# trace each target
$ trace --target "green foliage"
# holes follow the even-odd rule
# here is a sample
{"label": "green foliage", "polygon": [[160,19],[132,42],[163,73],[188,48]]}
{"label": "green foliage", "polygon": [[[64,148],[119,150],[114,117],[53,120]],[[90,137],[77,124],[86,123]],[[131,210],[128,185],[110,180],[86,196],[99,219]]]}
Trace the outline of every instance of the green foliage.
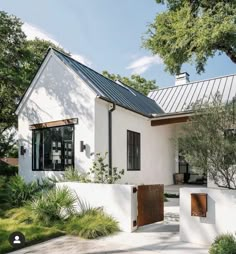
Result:
{"label": "green foliage", "polygon": [[24,75],[26,86],[28,86],[32,80],[42,62],[49,47],[51,47],[63,52],[66,54],[70,55],[69,53],[64,51],[61,47],[57,46],[51,42],[37,38],[33,40],[29,40],[25,42],[24,61]]}
{"label": "green foliage", "polygon": [[168,8],[167,11],[157,14],[154,22],[150,25],[143,43],[144,47],[150,50],[153,54],[157,54],[161,56],[166,66],[166,69],[172,74],[181,72],[181,66],[185,63],[195,64],[196,69],[198,73],[203,72],[208,58],[213,56],[217,53],[224,53],[236,64],[236,2],[234,1],[216,0],[218,1],[204,0],[191,1],[185,0],[155,0],[159,3],[166,3]]}
{"label": "green foliage", "polygon": [[179,148],[186,160],[193,168],[198,173],[208,175],[218,186],[236,190],[236,135],[235,130],[236,126],[233,122],[234,114],[233,106],[231,103],[227,105],[222,104],[220,95],[216,95],[211,103],[203,105],[197,104],[193,106],[194,114],[189,122],[183,126],[179,134]]}
{"label": "green foliage", "polygon": [[[0,219],[0,253],[7,253],[11,251],[15,250],[10,244],[8,240],[10,234],[15,231],[19,231],[23,233],[27,240],[27,245],[31,245],[39,242],[48,240],[52,238],[57,237],[64,234],[63,232],[54,227],[43,227],[34,222],[33,217],[30,211],[26,207],[17,208],[8,210],[1,214]],[[2,203],[0,209],[0,211],[2,207]]]}
{"label": "green foliage", "polygon": [[1,97],[0,104],[0,157],[4,156],[6,151],[11,148],[14,144],[14,133],[5,131],[16,124],[16,118],[13,114],[16,106],[16,101],[24,91],[21,85],[23,81],[20,74],[22,69],[22,57],[24,44],[26,36],[21,29],[22,24],[20,20],[15,16],[7,15],[8,14],[0,10],[0,99]]}
{"label": "green foliage", "polygon": [[58,222],[62,222],[64,221],[73,214],[75,213],[75,209],[74,204],[75,206],[76,197],[68,190],[70,189],[63,187],[65,188],[54,188],[47,192],[44,192],[41,196],[37,197],[31,202],[30,206],[35,216],[36,220],[37,221],[43,225],[51,225],[54,223]]}
{"label": "green foliage", "polygon": [[120,80],[119,81],[122,83],[132,88],[133,88],[143,94],[146,95],[152,90],[157,88],[156,81],[154,80],[147,80],[144,78],[138,75],[133,75],[129,78],[127,77],[123,77],[119,75],[111,74],[104,70],[102,74],[106,77],[114,81]]}
{"label": "green foliage", "polygon": [[18,167],[16,166],[12,166],[1,164],[0,165],[0,177],[1,175],[4,176],[13,176],[18,174]]}
{"label": "green foliage", "polygon": [[92,239],[103,236],[106,236],[111,234],[119,230],[118,225],[118,223],[110,216],[106,215],[103,211],[99,210],[95,210],[85,213],[81,216],[75,216],[70,219],[65,225],[65,231],[70,234],[75,235],[77,235],[83,238]]}
{"label": "green foliage", "polygon": [[29,41],[26,40],[26,36],[22,30],[22,23],[19,18],[12,15],[8,15],[6,12],[0,11],[0,99],[0,157],[4,157],[7,153],[15,144],[15,128],[17,124],[15,112],[16,106],[27,87],[29,86],[32,79],[40,65],[49,46],[59,48],[51,42],[37,39]]}
{"label": "green foliage", "polygon": [[80,199],[77,195],[77,199],[79,210],[79,215],[80,217],[85,215],[88,214],[97,214],[98,211],[102,211],[102,208],[100,207],[91,207],[89,203],[84,200]]}
{"label": "green foliage", "polygon": [[169,198],[179,198],[179,195],[174,193],[164,193],[164,197]]}
{"label": "green foliage", "polygon": [[4,202],[5,203],[12,207],[19,207],[25,204],[26,202],[31,200],[42,192],[49,190],[53,185],[49,182],[47,180],[43,180],[41,183],[38,181],[36,182],[26,183],[23,178],[17,175],[17,176],[10,177],[5,186],[4,193],[2,189],[2,193],[1,195]]}
{"label": "green foliage", "polygon": [[[93,161],[93,165],[89,173],[90,174],[94,177],[93,178],[92,182],[97,183],[105,183],[112,184],[121,179],[122,175],[124,175],[124,169],[118,171],[117,167],[114,167],[110,170],[108,164],[105,162],[107,154],[106,152],[105,156],[103,156],[99,153],[98,152],[95,156],[95,160]],[[111,175],[110,172],[108,171],[111,171]]]}
{"label": "green foliage", "polygon": [[7,183],[5,195],[6,195],[6,202],[8,202],[11,206],[16,207],[18,207],[22,205],[32,198],[35,194],[35,190],[36,191],[38,187],[36,183],[37,182],[33,182],[28,184],[27,185],[24,181],[22,177],[18,176],[15,176],[11,177],[8,183]]}
{"label": "green foliage", "polygon": [[97,153],[93,162],[93,164],[92,168],[90,168],[88,173],[82,173],[77,169],[72,167],[68,167],[65,171],[64,176],[58,179],[50,179],[55,182],[74,181],[85,183],[99,183],[112,184],[116,182],[124,175],[124,171],[123,169],[119,171],[118,171],[117,167],[113,167],[113,169],[109,171],[109,167],[108,165],[105,161],[106,159],[107,153],[103,156],[99,153]]}
{"label": "green foliage", "polygon": [[235,235],[229,234],[222,234],[217,237],[211,246],[209,250],[209,253],[212,254],[235,254],[236,252],[236,240],[234,236]]}
{"label": "green foliage", "polygon": [[67,167],[65,171],[64,176],[62,179],[59,180],[64,181],[76,181],[86,183],[86,182],[90,182],[90,180],[88,178],[87,174],[83,173],[80,173],[78,169],[71,167]]}

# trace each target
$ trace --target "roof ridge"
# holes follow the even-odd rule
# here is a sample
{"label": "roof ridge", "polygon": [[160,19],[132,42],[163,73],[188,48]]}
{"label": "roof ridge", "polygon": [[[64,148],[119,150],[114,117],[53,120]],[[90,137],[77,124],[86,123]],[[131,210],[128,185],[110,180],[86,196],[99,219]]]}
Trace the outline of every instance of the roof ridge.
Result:
{"label": "roof ridge", "polygon": [[189,83],[179,85],[175,85],[164,87],[151,90],[149,93],[152,92],[162,90],[171,88],[175,87],[179,87],[184,86],[191,85],[191,84],[203,82],[213,80],[224,78],[232,76],[236,76],[236,73],[232,74],[228,74],[224,75],[211,78],[207,79],[198,80],[189,82]]}

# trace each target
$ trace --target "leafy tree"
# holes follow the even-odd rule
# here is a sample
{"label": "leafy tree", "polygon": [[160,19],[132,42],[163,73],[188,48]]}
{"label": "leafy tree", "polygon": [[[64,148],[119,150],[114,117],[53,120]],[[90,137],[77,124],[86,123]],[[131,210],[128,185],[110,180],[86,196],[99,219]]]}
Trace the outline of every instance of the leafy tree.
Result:
{"label": "leafy tree", "polygon": [[23,69],[22,74],[24,77],[24,81],[25,87],[28,87],[33,78],[42,62],[49,47],[51,47],[63,52],[66,54],[71,55],[62,48],[52,43],[52,42],[37,38],[33,40],[28,40],[25,42],[24,59],[24,71]]}
{"label": "leafy tree", "polygon": [[19,19],[4,12],[0,12],[0,158],[4,155],[6,151],[12,147],[13,137],[13,133],[9,134],[8,129],[16,124],[16,120],[13,115],[15,108],[17,100],[22,93],[23,92],[21,71],[23,63],[22,61],[23,57],[23,49],[25,45],[25,40],[26,36],[21,29],[22,23]]}
{"label": "leafy tree", "polygon": [[198,73],[204,72],[204,68],[209,57],[213,57],[217,53],[221,54],[224,53],[230,58],[233,63],[236,63],[236,1],[226,0],[156,0],[157,3],[167,4],[167,11],[164,12],[157,15],[153,23],[149,25],[147,36],[144,40],[143,44],[145,48],[151,50],[153,54],[158,54],[162,57],[168,71],[172,74],[181,72],[181,66],[186,62],[194,64]]}
{"label": "leafy tree", "polygon": [[138,75],[133,75],[129,78],[127,77],[123,77],[118,74],[111,74],[106,71],[103,71],[103,75],[108,78],[115,81],[119,80],[119,81],[132,88],[133,88],[143,94],[146,95],[150,92],[149,91],[157,88],[155,80],[147,80],[144,78]]}
{"label": "leafy tree", "polygon": [[29,85],[41,62],[49,46],[60,49],[51,42],[37,39],[29,41],[26,40],[26,36],[22,30],[22,23],[19,18],[12,15],[8,15],[6,12],[0,11],[0,157],[4,157],[7,153],[14,145],[15,140],[14,135],[17,120],[14,114],[18,102],[26,89]]}
{"label": "leafy tree", "polygon": [[236,126],[234,122],[236,121],[234,114],[235,110],[231,102],[229,105],[222,105],[221,98],[218,94],[210,104],[201,105],[197,104],[193,106],[194,113],[189,122],[183,126],[179,134],[179,148],[186,160],[193,168],[197,172],[208,174],[209,178],[215,182],[219,187],[225,187],[231,189],[236,189]]}

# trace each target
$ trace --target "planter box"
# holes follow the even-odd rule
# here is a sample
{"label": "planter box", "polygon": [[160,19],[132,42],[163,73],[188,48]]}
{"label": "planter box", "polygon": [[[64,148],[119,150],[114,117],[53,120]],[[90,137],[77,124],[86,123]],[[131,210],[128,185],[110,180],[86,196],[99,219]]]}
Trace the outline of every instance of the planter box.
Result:
{"label": "planter box", "polygon": [[174,183],[177,184],[183,184],[184,182],[184,174],[180,173],[175,173],[174,176]]}

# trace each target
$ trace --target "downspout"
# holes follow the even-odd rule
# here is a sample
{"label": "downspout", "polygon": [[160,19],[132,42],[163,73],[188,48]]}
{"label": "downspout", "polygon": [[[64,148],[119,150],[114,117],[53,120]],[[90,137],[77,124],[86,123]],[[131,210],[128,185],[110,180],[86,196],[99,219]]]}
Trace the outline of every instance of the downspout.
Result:
{"label": "downspout", "polygon": [[109,162],[108,166],[109,164],[109,175],[112,175],[112,113],[116,108],[116,104],[114,103],[112,103],[112,107],[113,108],[109,109],[108,114],[108,150]]}

